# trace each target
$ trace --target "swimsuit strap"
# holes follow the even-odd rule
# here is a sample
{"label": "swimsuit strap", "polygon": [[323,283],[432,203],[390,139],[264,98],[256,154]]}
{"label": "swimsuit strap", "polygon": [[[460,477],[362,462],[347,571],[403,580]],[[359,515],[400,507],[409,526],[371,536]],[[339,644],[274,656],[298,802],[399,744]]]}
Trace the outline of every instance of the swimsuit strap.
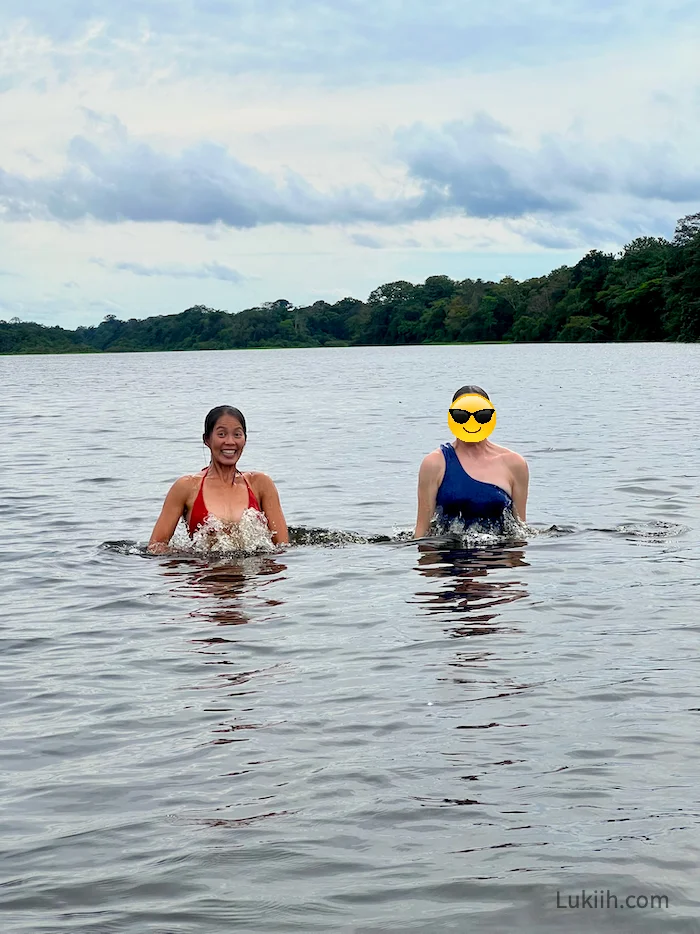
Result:
{"label": "swimsuit strap", "polygon": [[250,484],[245,476],[241,473],[241,477],[243,478],[245,483],[248,488],[249,497],[248,504],[248,508],[252,508],[259,512],[262,512],[259,505],[258,501],[254,493]]}
{"label": "swimsuit strap", "polygon": [[188,524],[190,536],[193,537],[197,528],[205,523],[208,516],[208,511],[204,500],[203,489],[203,484],[209,470],[208,466],[204,470],[198,492],[192,507]]}
{"label": "swimsuit strap", "polygon": [[487,481],[483,481],[473,477],[464,467],[459,458],[456,450],[452,444],[448,443],[440,445],[446,461],[446,470],[451,467],[453,471],[456,470],[462,479],[466,479],[469,484],[477,484],[494,488],[509,499],[512,499],[509,493],[497,484]]}

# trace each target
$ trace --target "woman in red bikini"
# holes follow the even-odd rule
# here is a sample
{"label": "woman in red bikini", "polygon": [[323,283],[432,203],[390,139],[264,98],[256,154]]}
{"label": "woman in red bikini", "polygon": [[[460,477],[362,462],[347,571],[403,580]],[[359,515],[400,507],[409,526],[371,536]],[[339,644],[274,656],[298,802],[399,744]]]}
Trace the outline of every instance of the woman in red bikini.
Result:
{"label": "woman in red bikini", "polygon": [[149,551],[160,554],[166,550],[180,518],[185,518],[191,538],[211,515],[227,525],[238,523],[246,509],[253,509],[265,516],[274,544],[288,544],[288,531],[275,484],[266,474],[255,471],[241,473],[237,466],[247,440],[245,418],[239,410],[230,406],[218,406],[208,413],[205,420],[203,442],[211,451],[211,464],[198,474],[180,477],[173,485],[167,495],[149,542]]}

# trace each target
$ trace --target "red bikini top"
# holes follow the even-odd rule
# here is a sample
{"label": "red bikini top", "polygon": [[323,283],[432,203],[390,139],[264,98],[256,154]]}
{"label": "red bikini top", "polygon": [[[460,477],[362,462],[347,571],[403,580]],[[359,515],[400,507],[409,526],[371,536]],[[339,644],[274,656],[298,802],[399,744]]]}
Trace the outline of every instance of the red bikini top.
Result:
{"label": "red bikini top", "polygon": [[[199,488],[197,496],[193,504],[188,523],[189,537],[193,537],[198,528],[205,523],[210,514],[209,513],[204,500],[203,489],[204,480],[209,472],[208,466],[204,472]],[[260,506],[254,493],[250,485],[244,475],[240,474],[248,488],[248,507],[261,512]]]}

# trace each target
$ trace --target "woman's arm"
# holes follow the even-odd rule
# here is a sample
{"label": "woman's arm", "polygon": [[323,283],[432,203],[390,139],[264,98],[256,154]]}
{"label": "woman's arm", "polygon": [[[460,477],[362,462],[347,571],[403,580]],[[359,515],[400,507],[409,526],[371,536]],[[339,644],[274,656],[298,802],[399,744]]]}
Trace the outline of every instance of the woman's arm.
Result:
{"label": "woman's arm", "polygon": [[278,491],[272,479],[264,473],[257,474],[258,497],[261,508],[267,520],[272,535],[272,539],[275,544],[287,544],[289,540],[287,525],[280,502]]}
{"label": "woman's arm", "polygon": [[512,468],[513,483],[512,494],[513,504],[516,516],[522,523],[526,522],[526,511],[529,483],[529,469],[526,461],[520,455],[516,455]]}
{"label": "woman's arm", "polygon": [[414,535],[416,539],[424,537],[429,530],[435,511],[437,493],[444,474],[444,457],[440,451],[435,451],[425,457],[419,470],[418,487],[418,510]]}
{"label": "woman's arm", "polygon": [[165,552],[180,519],[184,514],[192,480],[188,475],[180,478],[173,484],[166,497],[159,517],[155,525],[149,542],[148,549],[151,553],[161,553]]}

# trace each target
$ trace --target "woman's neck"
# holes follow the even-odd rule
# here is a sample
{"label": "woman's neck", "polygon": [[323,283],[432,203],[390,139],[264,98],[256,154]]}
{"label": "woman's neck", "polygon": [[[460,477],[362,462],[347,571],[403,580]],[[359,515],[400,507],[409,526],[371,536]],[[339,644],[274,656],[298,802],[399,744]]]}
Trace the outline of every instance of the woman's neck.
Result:
{"label": "woman's neck", "polygon": [[487,438],[480,441],[472,442],[466,442],[456,437],[454,447],[457,452],[462,452],[471,458],[478,459],[487,455],[491,447],[491,443]]}
{"label": "woman's neck", "polygon": [[240,473],[236,465],[229,466],[217,464],[213,460],[209,466],[209,475],[215,475],[223,484],[232,486],[235,485],[236,478]]}

